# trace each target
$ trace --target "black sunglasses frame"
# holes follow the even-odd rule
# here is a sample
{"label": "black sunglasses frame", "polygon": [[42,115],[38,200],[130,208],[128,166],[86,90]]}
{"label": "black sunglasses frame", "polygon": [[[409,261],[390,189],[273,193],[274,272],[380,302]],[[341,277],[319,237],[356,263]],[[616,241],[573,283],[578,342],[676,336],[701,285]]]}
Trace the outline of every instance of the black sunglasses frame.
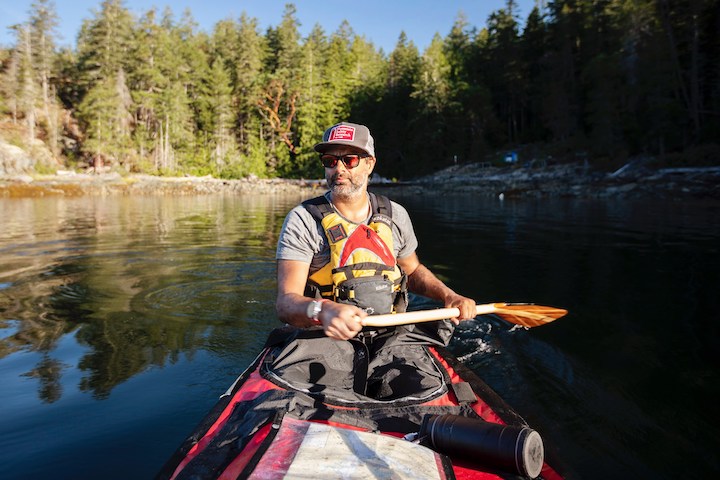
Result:
{"label": "black sunglasses frame", "polygon": [[369,155],[355,154],[347,154],[339,156],[325,153],[320,155],[320,159],[322,163],[325,168],[335,168],[338,164],[339,161],[342,161],[346,168],[351,169],[356,168],[360,164],[360,160],[367,157],[368,159]]}

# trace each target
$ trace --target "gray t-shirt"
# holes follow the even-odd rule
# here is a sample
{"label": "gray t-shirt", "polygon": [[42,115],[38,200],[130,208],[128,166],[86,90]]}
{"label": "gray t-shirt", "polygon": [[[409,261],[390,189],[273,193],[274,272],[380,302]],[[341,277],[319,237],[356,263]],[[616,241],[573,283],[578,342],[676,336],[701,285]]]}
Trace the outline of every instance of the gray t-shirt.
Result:
{"label": "gray t-shirt", "polygon": [[[330,256],[329,243],[321,226],[304,206],[298,205],[289,212],[285,219],[280,235],[277,247],[276,260],[295,260],[310,263],[310,276],[329,262]],[[417,249],[418,244],[410,218],[405,208],[392,201],[392,231],[395,257],[399,259],[409,256]],[[369,216],[363,223],[367,224],[370,218]]]}

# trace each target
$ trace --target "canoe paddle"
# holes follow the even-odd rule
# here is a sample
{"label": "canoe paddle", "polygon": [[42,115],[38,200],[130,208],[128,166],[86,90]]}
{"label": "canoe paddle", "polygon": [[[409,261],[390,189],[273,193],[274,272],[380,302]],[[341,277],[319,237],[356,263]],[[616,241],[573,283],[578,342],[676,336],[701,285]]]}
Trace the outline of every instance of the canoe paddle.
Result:
{"label": "canoe paddle", "polygon": [[[477,305],[476,310],[476,315],[493,314],[511,323],[529,328],[547,324],[567,314],[567,310],[553,307],[522,303],[493,303]],[[461,314],[458,308],[442,308],[401,313],[369,316],[362,320],[363,326],[384,327],[454,318]]]}

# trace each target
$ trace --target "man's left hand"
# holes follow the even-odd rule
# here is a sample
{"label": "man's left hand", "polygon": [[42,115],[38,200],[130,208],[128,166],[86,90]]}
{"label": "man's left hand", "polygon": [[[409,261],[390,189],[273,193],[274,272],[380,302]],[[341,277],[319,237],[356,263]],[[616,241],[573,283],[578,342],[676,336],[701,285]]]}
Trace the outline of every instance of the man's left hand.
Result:
{"label": "man's left hand", "polygon": [[474,319],[477,315],[476,310],[476,302],[472,299],[453,293],[445,298],[445,308],[458,308],[460,312],[459,316],[450,320],[452,320],[457,326],[462,320]]}

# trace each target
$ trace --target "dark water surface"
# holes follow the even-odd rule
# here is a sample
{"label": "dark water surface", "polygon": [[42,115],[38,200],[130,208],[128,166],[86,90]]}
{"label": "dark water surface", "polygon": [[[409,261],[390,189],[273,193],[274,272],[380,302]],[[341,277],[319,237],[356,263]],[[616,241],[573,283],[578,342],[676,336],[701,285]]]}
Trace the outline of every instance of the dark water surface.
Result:
{"label": "dark water surface", "polygon": [[[302,198],[261,196],[201,196],[172,198],[0,199],[0,479],[56,478],[93,479],[151,478],[217,399],[259,351],[269,331],[279,325],[274,317],[275,280],[274,247],[285,213]],[[482,303],[500,301],[532,302],[568,308],[572,313],[552,324],[530,330],[516,329],[490,317],[462,324],[450,348],[516,408],[557,452],[574,478],[717,478],[720,473],[720,373],[718,355],[720,312],[720,204],[699,201],[657,202],[649,201],[499,200],[461,196],[421,198],[391,190],[412,214],[420,241],[419,258],[452,287]]]}

